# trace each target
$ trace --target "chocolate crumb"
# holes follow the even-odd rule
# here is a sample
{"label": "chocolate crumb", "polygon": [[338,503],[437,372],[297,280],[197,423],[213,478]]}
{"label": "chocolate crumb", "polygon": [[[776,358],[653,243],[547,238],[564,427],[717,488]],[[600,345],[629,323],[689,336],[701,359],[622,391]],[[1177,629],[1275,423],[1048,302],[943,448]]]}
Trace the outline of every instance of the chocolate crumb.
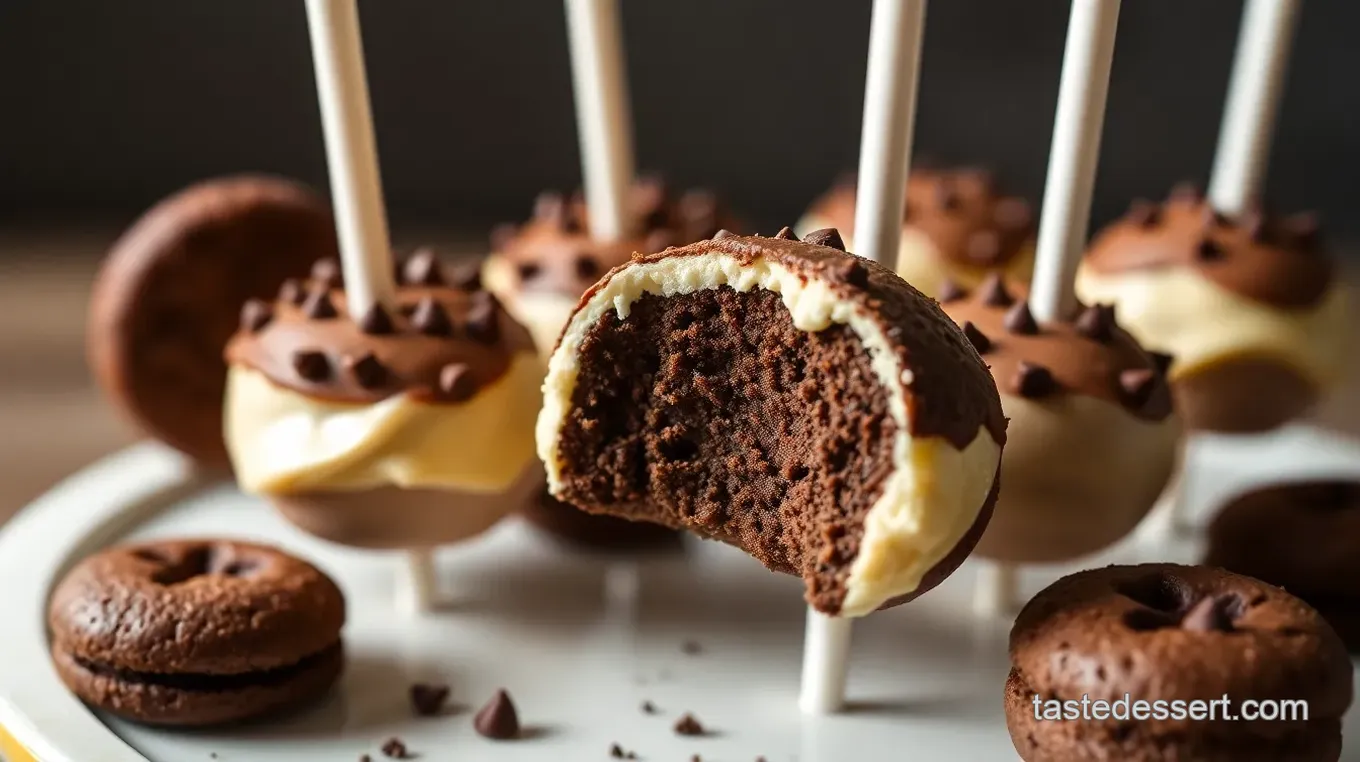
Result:
{"label": "chocolate crumb", "polygon": [[410,285],[438,286],[443,284],[444,280],[439,261],[433,250],[426,248],[421,248],[411,255],[404,264],[402,273],[404,282]]}
{"label": "chocolate crumb", "polygon": [[386,310],[380,304],[374,303],[359,321],[359,328],[363,333],[371,335],[385,335],[393,333],[394,325]]}
{"label": "chocolate crumb", "polygon": [[979,354],[985,354],[992,348],[992,341],[971,321],[966,321],[961,328],[965,336]]}
{"label": "chocolate crumb", "polygon": [[359,762],[372,762],[371,756],[367,754],[361,754],[359,758]]}
{"label": "chocolate crumb", "polygon": [[443,306],[431,296],[427,295],[419,301],[414,312],[411,317],[412,325],[421,333],[426,335],[447,337],[453,334],[453,326]]}
{"label": "chocolate crumb", "polygon": [[1026,399],[1035,399],[1044,397],[1056,391],[1057,385],[1049,369],[1043,366],[1021,361],[1012,383],[1015,392]]}
{"label": "chocolate crumb", "polygon": [[1009,292],[1000,273],[993,272],[987,276],[979,290],[979,298],[984,305],[996,307],[1009,307],[1014,303],[1014,299]]}
{"label": "chocolate crumb", "polygon": [[332,258],[323,258],[315,261],[310,271],[310,279],[329,288],[339,286],[341,282],[341,270],[338,262]]}
{"label": "chocolate crumb", "polygon": [[292,364],[294,369],[300,377],[308,381],[317,382],[327,379],[332,372],[328,358],[323,352],[315,350],[299,350],[293,353]]}
{"label": "chocolate crumb", "polygon": [[1075,322],[1076,331],[1081,335],[1098,342],[1103,343],[1107,342],[1112,338],[1115,321],[1114,309],[1113,305],[1096,304],[1086,308],[1079,314]]}
{"label": "chocolate crumb", "polygon": [[382,386],[387,378],[387,369],[378,359],[374,353],[370,351],[358,357],[347,356],[342,359],[342,364],[354,377],[360,386],[365,389],[374,389]]}
{"label": "chocolate crumb", "polygon": [[719,240],[735,236],[736,234],[726,229],[720,229],[714,233],[711,240]]}
{"label": "chocolate crumb", "polygon": [[242,329],[250,333],[255,333],[263,329],[273,319],[273,311],[269,304],[257,299],[251,299],[246,301],[242,307],[240,319]]}
{"label": "chocolate crumb", "polygon": [[702,759],[699,754],[693,754],[691,757],[690,762],[702,762]]}
{"label": "chocolate crumb", "polygon": [[1027,300],[1021,300],[1007,312],[1003,319],[1003,326],[1008,332],[1020,335],[1036,335],[1039,331],[1039,327],[1029,307]]}
{"label": "chocolate crumb", "polygon": [[702,647],[697,641],[691,640],[687,640],[682,643],[681,648],[682,653],[689,656],[696,656],[702,653]]}
{"label": "chocolate crumb", "polygon": [[617,759],[621,759],[625,758],[625,753],[621,746],[616,742],[611,745],[609,752],[610,756]]}
{"label": "chocolate crumb", "polygon": [[450,693],[449,685],[442,684],[431,684],[417,683],[410,686],[409,696],[412,707],[417,715],[427,717],[440,715]]}
{"label": "chocolate crumb", "polygon": [[480,292],[474,296],[473,304],[468,311],[465,327],[468,335],[475,340],[487,344],[495,343],[499,337],[499,325],[495,312],[496,303],[494,298],[489,292]]}
{"label": "chocolate crumb", "polygon": [[302,306],[303,313],[310,319],[331,319],[337,317],[338,313],[330,297],[329,290],[323,286],[316,286],[311,290]]}
{"label": "chocolate crumb", "polygon": [[306,294],[301,284],[297,279],[289,278],[284,281],[280,287],[278,297],[280,301],[296,306],[300,305],[305,300]]}
{"label": "chocolate crumb", "polygon": [[406,759],[413,758],[403,741],[395,736],[387,740],[381,748],[381,752],[386,756],[393,759]]}
{"label": "chocolate crumb", "polygon": [[792,230],[789,226],[784,226],[774,236],[775,239],[784,240],[797,241],[799,240]]}
{"label": "chocolate crumb", "polygon": [[676,722],[673,729],[676,734],[684,736],[701,736],[706,734],[706,731],[702,724],[690,713],[684,713]]}
{"label": "chocolate crumb", "polygon": [[467,400],[475,394],[477,387],[467,365],[462,363],[450,363],[441,369],[439,377],[439,389],[450,402],[459,402]]}
{"label": "chocolate crumb", "polygon": [[803,241],[813,245],[822,246],[845,251],[845,245],[842,238],[837,229],[833,228],[824,228],[809,233],[804,237]]}
{"label": "chocolate crumb", "polygon": [[474,717],[474,728],[481,735],[492,740],[510,740],[520,737],[520,726],[516,709],[509,695],[504,689],[499,689],[492,698]]}
{"label": "chocolate crumb", "polygon": [[654,714],[658,713],[658,709],[652,701],[648,700],[644,700],[640,706],[642,712],[646,714]]}

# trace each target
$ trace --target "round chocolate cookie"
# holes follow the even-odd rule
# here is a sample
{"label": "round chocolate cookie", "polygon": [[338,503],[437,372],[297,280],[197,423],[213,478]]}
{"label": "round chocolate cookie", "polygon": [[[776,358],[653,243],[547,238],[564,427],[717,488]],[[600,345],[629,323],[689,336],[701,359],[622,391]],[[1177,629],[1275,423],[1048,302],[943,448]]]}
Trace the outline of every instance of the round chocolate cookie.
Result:
{"label": "round chocolate cookie", "polygon": [[1206,563],[1277,584],[1315,607],[1339,633],[1350,651],[1360,654],[1360,483],[1323,481],[1270,486],[1240,496],[1221,509],[1209,527]]}
{"label": "round chocolate cookie", "polygon": [[336,256],[338,248],[328,204],[309,189],[287,180],[260,176],[240,176],[202,182],[169,197],[148,211],[114,244],[94,285],[86,343],[92,369],[106,394],[152,436],[211,466],[227,466],[222,429],[222,410],[226,370],[221,351],[238,326],[241,304],[248,299],[272,296],[288,276],[305,276],[315,259]]}
{"label": "round chocolate cookie", "polygon": [[[1087,570],[1058,580],[1033,598],[1020,613],[1010,634],[1011,671],[1004,691],[1007,725],[1017,752],[1026,762],[1091,761],[1164,762],[1192,760],[1203,762],[1337,761],[1341,747],[1341,719],[1352,701],[1352,668],[1340,639],[1315,610],[1278,587],[1219,569],[1171,564],[1147,564]],[[1223,720],[1224,710],[1236,717],[1247,700],[1307,700],[1307,719]],[[1119,701],[1126,698],[1148,702],[1137,717],[1131,705],[1105,719],[1080,716],[1055,719],[1056,701]],[[1209,719],[1207,703],[1226,696],[1233,702]],[[1204,701],[1197,716],[1190,714],[1192,701]]]}
{"label": "round chocolate cookie", "polygon": [[48,613],[54,663],[62,680],[77,696],[98,709],[148,724],[192,726],[231,722],[268,714],[321,696],[342,672],[343,652],[340,633],[346,615],[343,594],[329,577],[309,564],[270,547],[226,540],[156,541],[106,550],[82,561],[64,579],[53,594]]}

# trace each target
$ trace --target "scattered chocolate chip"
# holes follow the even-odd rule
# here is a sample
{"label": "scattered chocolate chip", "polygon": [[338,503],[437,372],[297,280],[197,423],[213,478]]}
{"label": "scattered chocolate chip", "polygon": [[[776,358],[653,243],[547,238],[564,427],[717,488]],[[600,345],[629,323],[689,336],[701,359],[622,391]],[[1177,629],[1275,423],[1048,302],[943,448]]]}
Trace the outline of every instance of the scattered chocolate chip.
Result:
{"label": "scattered chocolate chip", "polygon": [[402,278],[404,283],[411,285],[436,286],[444,284],[444,279],[440,261],[432,249],[422,248],[413,253],[405,262],[402,269]]}
{"label": "scattered chocolate chip", "polygon": [[1197,202],[1201,197],[1201,193],[1198,187],[1194,182],[1184,181],[1174,185],[1170,192],[1170,198],[1181,201]]}
{"label": "scattered chocolate chip", "polygon": [[1203,225],[1208,228],[1225,226],[1229,224],[1228,218],[1223,214],[1210,206],[1206,205],[1203,211]]}
{"label": "scattered chocolate chip", "polygon": [[719,240],[735,236],[736,234],[726,229],[720,229],[712,235],[712,240]]}
{"label": "scattered chocolate chip", "polygon": [[611,745],[609,752],[610,756],[617,759],[621,759],[624,758],[624,752],[621,746],[616,742]]}
{"label": "scattered chocolate chip", "polygon": [[814,245],[827,247],[840,250],[845,252],[845,245],[842,238],[837,229],[833,228],[825,228],[808,233],[804,238],[804,242]]}
{"label": "scattered chocolate chip", "polygon": [[499,251],[507,247],[514,238],[518,231],[517,226],[512,223],[500,223],[493,227],[489,235],[489,240],[493,251]]}
{"label": "scattered chocolate chip", "polygon": [[331,319],[337,317],[338,313],[330,296],[329,289],[323,286],[317,286],[311,289],[302,306],[303,313],[310,319]]}
{"label": "scattered chocolate chip", "polygon": [[323,381],[331,375],[331,368],[328,358],[323,352],[315,350],[297,350],[292,357],[292,364],[295,371],[304,380],[315,382]]}
{"label": "scattered chocolate chip", "polygon": [[947,211],[955,210],[961,206],[961,198],[952,182],[944,178],[942,178],[935,183],[934,192],[937,205],[941,208]]}
{"label": "scattered chocolate chip", "polygon": [[1107,305],[1097,304],[1084,308],[1076,319],[1075,324],[1076,331],[1081,335],[1098,342],[1105,343],[1111,339],[1115,325],[1114,305]]}
{"label": "scattered chocolate chip", "polygon": [[862,289],[867,287],[869,282],[869,272],[862,260],[858,257],[854,257],[840,264],[838,275],[840,280],[849,285]]}
{"label": "scattered chocolate chip", "polygon": [[298,279],[288,278],[281,284],[278,296],[280,301],[296,306],[301,304],[306,299],[306,293]]}
{"label": "scattered chocolate chip", "polygon": [[797,241],[799,240],[793,231],[789,226],[784,226],[774,236],[775,239],[784,240]]}
{"label": "scattered chocolate chip", "polygon": [[1154,370],[1146,368],[1123,370],[1119,376],[1119,384],[1128,405],[1135,407],[1141,407],[1149,399],[1158,380],[1158,374]]}
{"label": "scattered chocolate chip", "polygon": [[575,259],[574,266],[576,274],[579,278],[593,280],[598,278],[602,271],[600,264],[594,257],[587,253],[579,253]]}
{"label": "scattered chocolate chip", "polygon": [[1160,223],[1162,214],[1160,206],[1145,199],[1136,199],[1131,205],[1126,215],[1127,219],[1135,225],[1144,228],[1154,227]]}
{"label": "scattered chocolate chip", "polygon": [[1148,354],[1160,374],[1165,376],[1169,369],[1174,359],[1173,355],[1165,353],[1149,351]]}
{"label": "scattered chocolate chip", "polygon": [[1048,396],[1057,390],[1057,384],[1050,370],[1043,366],[1021,361],[1012,382],[1013,390],[1022,397],[1029,399],[1036,399]]}
{"label": "scattered chocolate chip", "polygon": [[992,344],[989,338],[971,321],[965,321],[962,326],[962,330],[964,335],[979,354],[985,354],[991,349]]}
{"label": "scattered chocolate chip", "polygon": [[467,314],[465,326],[468,335],[476,341],[487,344],[495,343],[499,337],[499,323],[497,318],[495,298],[488,292],[478,292],[473,298]]}
{"label": "scattered chocolate chip", "polygon": [[330,288],[341,286],[341,270],[338,262],[332,258],[323,258],[315,261],[310,271],[310,280]]}
{"label": "scattered chocolate chip", "polygon": [[950,303],[965,298],[967,295],[966,291],[956,282],[952,280],[946,279],[940,287],[938,301],[941,303]]}
{"label": "scattered chocolate chip", "polygon": [[698,753],[691,755],[690,762],[702,762],[702,758]]}
{"label": "scattered chocolate chip", "polygon": [[1025,199],[1016,197],[1007,197],[998,201],[993,210],[993,220],[1002,229],[1010,231],[1019,231],[1029,228],[1033,222],[1033,214],[1031,205]]}
{"label": "scattered chocolate chip", "polygon": [[418,302],[416,308],[411,317],[411,321],[416,330],[425,335],[447,337],[453,334],[453,326],[443,306],[432,296],[427,295]]}
{"label": "scattered chocolate chip", "polygon": [[658,709],[652,701],[648,700],[644,700],[640,706],[642,712],[646,714],[654,714],[658,713]]}
{"label": "scattered chocolate chip", "polygon": [[1021,300],[1008,310],[1003,319],[1003,327],[1010,333],[1021,335],[1036,335],[1039,331],[1039,327],[1029,307],[1027,300]]}
{"label": "scattered chocolate chip", "polygon": [[1181,629],[1193,632],[1230,632],[1234,629],[1232,619],[1229,613],[1229,606],[1230,600],[1225,596],[1206,596],[1189,609],[1181,621]]}
{"label": "scattered chocolate chip", "polygon": [[691,640],[686,640],[681,645],[681,650],[685,655],[692,656],[696,656],[702,653],[702,647],[697,641]]}
{"label": "scattered chocolate chip", "polygon": [[759,755],[755,758],[755,762],[767,762],[766,757],[762,755]]}
{"label": "scattered chocolate chip", "polygon": [[1001,239],[999,233],[994,230],[977,230],[968,237],[965,246],[965,255],[971,261],[978,264],[995,264],[1001,255]]}
{"label": "scattered chocolate chip", "polygon": [[393,333],[395,329],[392,321],[386,310],[380,304],[374,303],[360,320],[358,326],[363,333],[371,335],[385,335]]}
{"label": "scattered chocolate chip", "polygon": [[271,306],[262,300],[250,299],[243,304],[240,317],[241,329],[249,333],[255,333],[263,329],[273,319],[273,311]]}
{"label": "scattered chocolate chip", "polygon": [[402,740],[396,737],[392,737],[387,740],[381,748],[381,752],[389,758],[396,759],[408,759],[412,758],[411,754]]}
{"label": "scattered chocolate chip", "polygon": [[705,735],[706,731],[702,724],[690,713],[684,713],[676,722],[673,729],[676,734],[684,736],[700,736]]}
{"label": "scattered chocolate chip", "polygon": [[504,689],[499,689],[492,698],[474,717],[474,728],[482,736],[496,740],[510,740],[520,737],[520,726],[516,709],[509,695]]}
{"label": "scattered chocolate chip", "polygon": [[471,262],[462,264],[452,269],[450,280],[451,285],[460,290],[470,292],[481,290],[482,286],[480,262]]}
{"label": "scattered chocolate chip", "polygon": [[412,708],[418,716],[429,717],[436,716],[440,714],[450,694],[449,685],[416,683],[409,687],[409,697]]}
{"label": "scattered chocolate chip", "polygon": [[382,386],[387,378],[387,369],[372,352],[367,352],[358,357],[346,356],[342,359],[342,364],[345,368],[355,379],[362,388],[369,389],[374,389]]}
{"label": "scattered chocolate chip", "polygon": [[371,756],[367,754],[361,754],[359,758],[359,762],[372,762]]}
{"label": "scattered chocolate chip", "polygon": [[1009,307],[1014,303],[1014,299],[1006,287],[1001,273],[994,272],[989,274],[979,288],[978,297],[983,305],[996,307]]}
{"label": "scattered chocolate chip", "polygon": [[1196,248],[1196,255],[1200,260],[1207,261],[1214,261],[1222,258],[1224,254],[1223,250],[1212,238],[1204,237],[1198,244]]}
{"label": "scattered chocolate chip", "polygon": [[464,401],[470,398],[475,394],[477,387],[475,380],[472,376],[467,365],[460,363],[450,363],[441,369],[439,377],[439,389],[449,401],[456,402]]}

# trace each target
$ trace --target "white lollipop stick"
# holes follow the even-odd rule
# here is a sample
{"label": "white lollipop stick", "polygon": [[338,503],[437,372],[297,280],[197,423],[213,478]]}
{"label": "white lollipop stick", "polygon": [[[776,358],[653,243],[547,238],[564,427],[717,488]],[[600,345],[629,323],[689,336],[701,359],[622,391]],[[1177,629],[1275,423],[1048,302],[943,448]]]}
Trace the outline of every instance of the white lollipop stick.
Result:
{"label": "white lollipop stick", "polygon": [[[912,141],[926,0],[875,0],[872,12],[854,236],[858,255],[894,267],[900,246],[903,207]],[[800,707],[805,714],[824,714],[838,711],[844,706],[852,630],[851,619],[826,616],[809,607],[806,621]]]}
{"label": "white lollipop stick", "polygon": [[1073,0],[1060,84],[1053,137],[1036,248],[1036,260],[1030,300],[1032,314],[1040,321],[1053,321],[1069,315],[1075,307],[1074,278],[1087,234],[1120,4],[1120,0]]}
{"label": "white lollipop stick", "polygon": [[[359,319],[377,304],[393,309],[395,287],[388,229],[377,157],[356,0],[307,0],[309,26],[348,309],[353,319]],[[399,587],[398,595],[409,602],[409,607],[423,611],[433,607],[435,579],[431,550],[412,550],[408,556],[407,579]]]}
{"label": "white lollipop stick", "polygon": [[584,186],[591,236],[600,240],[616,240],[628,234],[631,224],[626,195],[634,175],[632,136],[625,72],[618,0],[565,0]]}
{"label": "white lollipop stick", "polygon": [[405,555],[405,563],[400,566],[396,592],[398,603],[398,610],[412,615],[431,610],[437,597],[437,572],[435,566],[433,549],[423,548],[408,550]]}
{"label": "white lollipop stick", "polygon": [[1013,612],[1019,600],[1019,571],[1015,564],[978,560],[973,603],[975,613],[981,617],[993,617]]}
{"label": "white lollipop stick", "polygon": [[1246,0],[1220,134],[1208,191],[1208,199],[1212,207],[1230,216],[1242,215],[1259,198],[1263,183],[1299,6],[1299,0]]}

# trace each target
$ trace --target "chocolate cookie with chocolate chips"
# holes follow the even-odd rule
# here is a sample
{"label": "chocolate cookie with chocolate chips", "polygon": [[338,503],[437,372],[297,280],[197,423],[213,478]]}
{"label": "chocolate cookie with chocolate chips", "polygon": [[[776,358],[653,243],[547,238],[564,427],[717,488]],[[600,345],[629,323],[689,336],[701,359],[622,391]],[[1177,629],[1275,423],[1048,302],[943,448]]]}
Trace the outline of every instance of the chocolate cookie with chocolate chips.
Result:
{"label": "chocolate cookie with chocolate chips", "polygon": [[261,176],[240,176],[207,181],[190,187],[160,202],[129,228],[110,250],[96,281],[90,304],[87,348],[93,372],[104,392],[150,435],[211,466],[227,467],[228,460],[221,429],[226,370],[221,351],[237,327],[241,304],[248,299],[272,297],[286,278],[305,276],[315,259],[337,255],[337,243],[328,203],[309,189],[285,179]]}
{"label": "chocolate cookie with chocolate chips", "polygon": [[1321,481],[1276,485],[1254,490],[1232,500],[1218,512],[1208,530],[1208,547],[1205,563],[1249,575],[1283,587],[1316,608],[1339,633],[1352,653],[1360,653],[1360,483],[1348,481]]}
{"label": "chocolate cookie with chocolate chips", "polygon": [[[1033,598],[1020,613],[1010,634],[1011,671],[1004,691],[1007,725],[1017,751],[1025,762],[1168,762],[1184,760],[1207,762],[1336,762],[1341,751],[1341,719],[1352,701],[1352,667],[1339,638],[1315,610],[1278,587],[1218,569],[1167,564],[1145,564],[1088,570],[1060,579]],[[1307,700],[1307,719],[1245,720],[1191,718],[1187,701],[1212,701],[1225,696],[1236,702],[1227,709],[1236,714],[1246,700]],[[1163,703],[1163,713],[1148,703],[1146,717],[1134,718],[1130,709],[1107,719],[1053,719],[1048,701],[1117,701],[1126,698]]]}
{"label": "chocolate cookie with chocolate chips", "polygon": [[61,680],[79,697],[96,708],[138,722],[160,725],[197,726],[232,722],[265,715],[315,699],[333,686],[344,665],[340,633],[346,613],[342,593],[330,578],[311,565],[271,547],[227,540],[155,541],[105,550],[79,563],[56,588],[49,607],[52,657]]}

